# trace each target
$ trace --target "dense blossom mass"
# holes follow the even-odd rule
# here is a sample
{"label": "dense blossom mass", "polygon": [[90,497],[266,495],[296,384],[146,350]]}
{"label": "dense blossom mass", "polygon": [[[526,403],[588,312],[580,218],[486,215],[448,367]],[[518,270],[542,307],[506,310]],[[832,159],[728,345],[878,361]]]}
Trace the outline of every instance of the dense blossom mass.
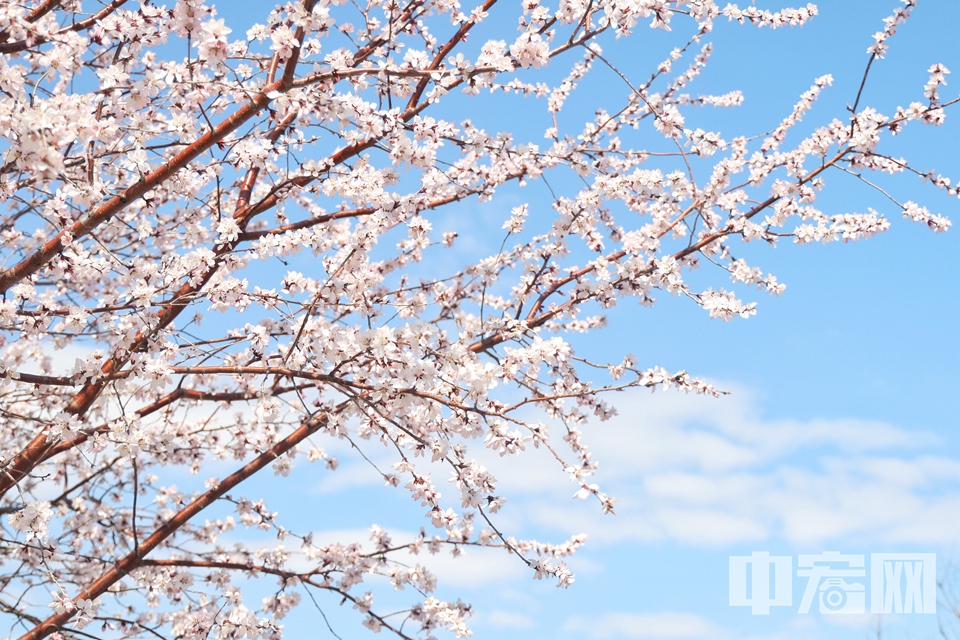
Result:
{"label": "dense blossom mass", "polygon": [[[614,415],[604,392],[665,385],[696,393],[719,393],[704,381],[627,357],[605,364],[573,349],[570,334],[601,329],[605,311],[627,298],[652,306],[657,295],[682,295],[720,321],[750,317],[757,303],[740,299],[747,286],[778,296],[785,285],[737,254],[742,243],[855,241],[888,229],[885,213],[821,211],[816,199],[832,175],[911,173],[956,197],[951,181],[882,151],[883,140],[919,124],[940,125],[952,100],[942,97],[949,71],[940,63],[897,111],[884,114],[856,100],[834,119],[797,127],[833,79],[817,77],[776,129],[732,136],[696,127],[698,108],[739,106],[742,94],[698,95],[689,91],[710,60],[712,29],[799,27],[818,15],[815,5],[772,10],[701,0],[489,0],[473,5],[453,0],[296,0],[254,16],[202,0],[27,0],[0,3],[0,216],[0,512],[0,619],[10,637],[94,637],[280,638],[286,613],[310,601],[352,606],[364,627],[405,637],[468,636],[469,604],[437,598],[430,553],[510,553],[536,577],[567,587],[575,580],[562,559],[585,542],[582,535],[554,544],[515,539],[496,522],[505,497],[477,451],[521,459],[528,448],[546,449],[576,495],[612,513],[615,501],[590,480],[596,466],[580,427]],[[320,462],[335,474],[337,443],[392,454],[392,467],[370,469],[423,510],[420,535],[399,540],[371,520],[370,539],[320,543],[315,532],[292,530],[261,496],[248,495],[244,482],[258,473],[291,483],[302,465]],[[681,43],[641,76],[622,65],[648,28],[681,34]],[[864,57],[868,72],[917,2],[906,0],[884,21]],[[889,210],[941,232],[949,220],[889,190]],[[530,103],[543,118],[490,120],[490,100]],[[240,593],[239,582],[255,576],[274,585],[272,595],[256,601]],[[407,588],[412,604],[400,612],[378,606],[380,595]],[[578,87],[598,74],[611,89],[604,96],[578,93]],[[704,264],[713,285],[695,289],[687,275]],[[247,544],[256,529],[270,533],[262,545]],[[496,220],[482,227],[462,220],[478,216]],[[416,552],[424,564],[400,562]],[[330,528],[334,512],[316,523]]]}

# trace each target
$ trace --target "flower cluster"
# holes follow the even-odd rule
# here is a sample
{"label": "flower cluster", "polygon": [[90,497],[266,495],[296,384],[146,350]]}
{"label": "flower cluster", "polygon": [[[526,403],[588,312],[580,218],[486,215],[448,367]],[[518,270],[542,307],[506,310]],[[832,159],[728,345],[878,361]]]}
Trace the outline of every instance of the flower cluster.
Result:
{"label": "flower cluster", "polygon": [[[499,527],[512,508],[491,463],[524,465],[533,448],[547,455],[576,497],[611,515],[618,503],[600,487],[586,424],[616,415],[608,396],[634,387],[719,395],[707,381],[628,356],[597,363],[576,334],[603,330],[609,311],[630,299],[652,307],[660,296],[679,296],[697,313],[737,323],[759,312],[750,295],[779,295],[786,287],[741,246],[861,240],[890,228],[885,206],[859,213],[829,210],[819,201],[835,174],[859,179],[906,218],[941,233],[951,221],[883,186],[870,174],[914,174],[955,198],[956,183],[887,152],[886,141],[920,123],[941,125],[951,104],[944,65],[933,65],[922,96],[889,114],[856,102],[833,120],[814,110],[833,78],[825,74],[767,131],[715,131],[701,121],[698,107],[740,107],[742,93],[696,94],[697,79],[709,68],[713,28],[801,26],[818,14],[814,5],[773,11],[703,0],[524,0],[514,8],[519,33],[493,33],[489,2],[295,0],[265,12],[251,28],[238,28],[235,8],[197,0],[166,3],[0,2],[0,125],[5,131],[0,170],[0,290],[0,509],[4,512],[0,580],[24,605],[8,612],[34,639],[94,622],[110,637],[282,638],[284,619],[305,601],[347,604],[359,625],[404,637],[469,636],[470,605],[439,599],[430,555],[508,553],[535,577],[569,588],[575,579],[566,561],[587,539],[577,534],[558,544],[520,539]],[[328,509],[314,531],[300,529],[261,487],[297,487],[355,461],[413,506],[421,518],[412,529],[381,521],[364,540],[329,541],[318,529],[338,529]],[[667,32],[657,66],[638,76],[636,46],[656,46],[630,34],[647,27]],[[908,0],[885,23],[870,51],[879,58],[916,2]],[[255,603],[242,595],[246,579],[271,582],[270,595]],[[398,614],[381,592],[404,591],[416,600]]]}

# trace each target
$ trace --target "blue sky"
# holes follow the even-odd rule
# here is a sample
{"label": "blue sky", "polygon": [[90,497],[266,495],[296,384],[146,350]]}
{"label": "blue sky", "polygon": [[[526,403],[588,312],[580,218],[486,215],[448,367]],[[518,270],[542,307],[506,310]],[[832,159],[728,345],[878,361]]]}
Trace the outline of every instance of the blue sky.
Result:
{"label": "blue sky", "polygon": [[[758,316],[724,324],[687,301],[663,295],[653,310],[625,304],[609,312],[605,331],[573,340],[579,352],[615,362],[628,350],[644,365],[686,370],[732,392],[718,401],[659,392],[628,393],[615,398],[621,416],[585,430],[601,466],[597,481],[621,502],[616,516],[602,516],[594,503],[571,500],[574,489],[560,472],[534,454],[508,465],[488,459],[510,500],[497,523],[513,535],[559,541],[583,530],[591,536],[586,547],[569,562],[578,580],[568,591],[531,579],[530,573],[507,554],[471,552],[461,559],[434,558],[443,597],[462,597],[477,607],[472,626],[477,638],[738,638],[775,639],[877,637],[917,640],[939,636],[938,623],[949,625],[949,613],[884,617],[801,615],[796,612],[804,582],[795,581],[794,605],[761,617],[727,604],[728,557],[762,551],[793,556],[818,553],[936,552],[941,573],[960,561],[960,444],[957,434],[960,289],[958,230],[939,235],[902,220],[893,206],[849,179],[834,175],[820,204],[831,212],[865,211],[869,205],[885,212],[894,224],[886,234],[858,244],[744,249],[753,262],[788,285],[779,299],[749,292],[759,303]],[[841,116],[856,94],[873,34],[897,4],[892,0],[826,0],[808,27],[770,32],[720,22],[711,38],[716,52],[692,92],[718,93],[743,89],[746,103],[738,109],[687,111],[688,125],[720,129],[727,138],[772,130],[816,77],[830,72],[836,80],[801,126],[804,130]],[[263,486],[269,503],[292,529],[325,527],[331,540],[358,537],[374,522],[396,532],[416,532],[424,522],[420,509],[397,490],[387,489],[357,456],[328,442],[342,462],[338,472],[300,470],[302,482]],[[960,7],[954,0],[923,0],[872,72],[862,101],[886,113],[921,97],[929,66],[937,61],[960,71],[960,52],[955,43]],[[889,148],[945,175],[960,178],[956,112],[941,129],[913,127]],[[643,79],[681,36],[640,30],[619,53],[625,74]],[[513,128],[519,116],[537,133],[547,126],[544,102],[519,107],[504,98],[483,112],[469,114],[490,130]],[[899,195],[956,218],[957,205],[928,185],[898,176],[885,182]],[[598,67],[576,96],[581,101],[622,99],[626,89],[615,76]],[[367,637],[355,613],[328,600],[323,608],[340,637]],[[287,618],[289,637],[325,637],[315,611],[307,604]],[[484,228],[484,207],[466,202],[452,216],[480,218],[479,232],[492,235],[502,218]],[[538,196],[506,191],[496,206]],[[942,93],[947,99],[957,94],[953,81]]]}

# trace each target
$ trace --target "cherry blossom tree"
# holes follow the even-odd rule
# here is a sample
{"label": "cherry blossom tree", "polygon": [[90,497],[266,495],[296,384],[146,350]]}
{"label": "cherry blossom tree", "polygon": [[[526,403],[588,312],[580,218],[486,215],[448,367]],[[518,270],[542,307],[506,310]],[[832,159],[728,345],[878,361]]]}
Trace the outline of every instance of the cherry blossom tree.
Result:
{"label": "cherry blossom tree", "polygon": [[[818,77],[774,130],[733,137],[695,127],[698,107],[738,107],[742,95],[692,95],[688,89],[709,62],[711,29],[722,21],[769,29],[800,26],[817,15],[816,7],[765,9],[699,0],[490,0],[466,5],[454,0],[295,0],[253,17],[249,30],[205,0],[24,0],[0,3],[0,125],[3,129],[0,336],[0,511],[0,606],[11,637],[280,638],[284,615],[299,604],[324,599],[356,608],[358,623],[407,638],[443,632],[467,637],[470,605],[437,599],[429,553],[510,553],[536,577],[567,587],[575,580],[562,559],[583,544],[583,536],[550,543],[515,539],[496,522],[505,498],[476,453],[488,449],[521,462],[527,448],[545,448],[577,495],[612,513],[615,501],[590,480],[596,466],[580,427],[614,414],[604,395],[632,387],[674,387],[699,395],[720,393],[703,380],[636,361],[597,362],[571,346],[571,334],[602,329],[605,310],[628,298],[652,306],[656,295],[681,295],[719,320],[749,317],[757,310],[733,291],[745,284],[777,296],[785,285],[736,255],[742,243],[857,241],[889,228],[882,212],[838,213],[818,209],[816,200],[832,175],[853,174],[888,197],[891,211],[941,232],[950,221],[881,187],[871,174],[910,173],[957,197],[950,180],[883,151],[883,140],[919,124],[941,125],[952,102],[939,96],[949,70],[934,64],[926,87],[904,88],[904,106],[884,115],[852,96],[848,111],[798,134],[795,127],[832,80]],[[399,541],[372,521],[371,540],[320,544],[312,531],[295,531],[243,484],[258,473],[292,483],[301,464],[338,465],[323,443],[338,441],[391,452],[392,468],[370,467],[425,514],[420,535]],[[469,238],[478,259],[455,229],[435,232],[443,215],[516,193],[525,203],[482,209],[502,231]],[[641,77],[621,63],[650,27],[687,36]],[[505,118],[506,130],[485,130],[479,122],[492,93],[530,101],[550,125]],[[863,84],[917,1],[905,0],[884,22],[865,55]],[[587,74],[606,74],[612,105],[576,93]],[[407,587],[416,603],[400,613],[377,607],[377,594]],[[276,585],[274,595],[253,603],[237,586],[252,575]],[[242,529],[267,531],[275,540],[256,547],[223,542]],[[688,284],[688,273],[701,266],[716,283],[702,291]],[[196,473],[196,486],[181,491],[172,480]],[[397,554],[419,552],[425,563],[409,566]]]}

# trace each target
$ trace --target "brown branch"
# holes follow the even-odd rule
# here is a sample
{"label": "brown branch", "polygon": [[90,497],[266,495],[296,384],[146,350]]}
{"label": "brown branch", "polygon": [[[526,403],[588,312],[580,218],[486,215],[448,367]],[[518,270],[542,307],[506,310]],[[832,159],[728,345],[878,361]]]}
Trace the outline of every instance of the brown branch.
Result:
{"label": "brown branch", "polygon": [[220,569],[264,573],[281,577],[302,579],[320,572],[316,571],[299,573],[250,563],[223,561],[180,559],[168,559],[145,559],[141,560],[141,566],[170,567],[178,567]]}
{"label": "brown branch", "polygon": [[[37,45],[43,44],[65,33],[82,31],[94,25],[97,21],[101,20],[127,2],[127,0],[114,0],[110,4],[88,18],[75,23],[59,31],[51,36],[35,36],[19,41],[0,44],[0,54],[20,52]],[[34,22],[60,4],[60,0],[48,0],[45,4],[38,8],[27,17],[27,21]],[[35,18],[31,19],[36,14]]]}
{"label": "brown branch", "polygon": [[[29,23],[33,23],[37,21],[46,14],[55,9],[61,4],[62,0],[47,0],[39,5],[26,16],[25,21]],[[5,43],[9,38],[9,29],[4,29],[0,34],[0,43]]]}
{"label": "brown branch", "polygon": [[[272,235],[276,235],[296,230],[308,228],[331,221],[349,218],[366,216],[376,212],[377,208],[367,207],[358,209],[346,210],[317,216],[271,229],[240,233],[239,241],[251,241]],[[456,195],[449,196],[428,202],[417,210],[419,211],[431,210],[447,204],[453,203],[480,192],[482,188],[474,187]],[[526,173],[525,169],[511,173],[506,177],[505,181],[524,177]]]}
{"label": "brown branch", "polygon": [[[0,294],[24,278],[37,271],[62,249],[61,238],[68,232],[75,239],[85,236],[95,227],[125,208],[129,201],[139,197],[155,185],[163,181],[242,125],[270,102],[268,95],[274,91],[290,89],[299,53],[298,47],[287,62],[282,79],[265,88],[243,107],[161,167],[46,243],[43,248],[0,275]],[[210,281],[225,256],[235,249],[239,239],[215,247],[215,264],[200,277],[186,282],[168,304],[159,311],[151,329],[138,332],[129,351],[113,356],[101,367],[103,377],[86,385],[67,405],[66,411],[80,417],[92,406],[113,374],[119,373],[132,352],[145,347],[150,337],[170,325],[186,307],[186,303]],[[51,446],[43,430],[15,456],[0,476],[0,496],[4,495],[44,459]],[[241,232],[253,217],[276,206],[282,199],[281,191],[276,189],[256,204],[238,208],[233,216],[240,222]],[[380,138],[369,138],[337,151],[327,159],[328,166],[337,166],[377,144]],[[430,103],[422,103],[406,109],[399,118],[407,123],[428,107]],[[313,176],[301,176],[286,183],[284,189],[303,187],[317,179]],[[456,46],[474,23],[463,24],[456,36],[445,45]],[[244,187],[256,180],[259,171],[252,171],[246,176]],[[497,0],[487,0],[482,7],[487,10]],[[465,82],[462,77],[449,86],[455,87]],[[305,0],[305,6],[312,7],[316,0]],[[303,29],[298,29],[298,36],[303,37]]]}
{"label": "brown branch", "polygon": [[37,21],[43,16],[57,8],[62,2],[62,0],[46,0],[27,15],[26,20],[28,22],[33,23]]}
{"label": "brown branch", "polygon": [[174,157],[142,179],[88,214],[46,243],[37,252],[0,274],[0,294],[4,293],[11,287],[39,270],[63,249],[63,237],[68,234],[75,240],[86,236],[95,228],[121,211],[131,202],[142,196],[152,188],[166,180],[254,116],[271,101],[266,94],[282,88],[278,83],[266,88],[219,125],[202,136]]}
{"label": "brown branch", "polygon": [[[294,578],[313,587],[335,593],[343,597],[345,601],[357,602],[356,598],[345,590],[329,584],[318,582],[311,577],[322,572],[298,573],[264,566],[232,562],[209,561],[197,560],[165,559],[149,560],[145,559],[141,561],[141,566],[153,566],[162,567],[169,566],[220,569],[259,572],[288,579]],[[391,625],[381,616],[369,610],[367,614],[377,619],[383,627],[391,631],[404,640],[414,640],[399,629]]]}
{"label": "brown branch", "polygon": [[[543,325],[551,319],[591,298],[571,299],[556,307],[537,316],[547,299],[565,286],[594,271],[597,266],[587,266],[555,282],[538,297],[525,320],[528,327],[535,328]],[[715,241],[734,233],[729,225],[676,252],[672,257],[678,260],[699,250]],[[487,350],[508,340],[511,333],[500,331],[474,342],[468,348],[471,352],[478,353]],[[853,150],[848,148],[840,151],[831,159],[797,181],[799,185],[805,184],[836,164]],[[780,200],[783,196],[772,196],[756,205],[745,214],[743,219],[750,219]],[[621,259],[627,255],[627,251],[621,250],[605,257],[605,262],[613,262]],[[653,272],[654,264],[642,271],[643,276]],[[660,237],[667,233],[666,229],[661,233]]]}
{"label": "brown branch", "polygon": [[[159,168],[73,225],[68,229],[71,236],[78,238],[88,234],[92,229],[125,208],[128,202],[141,196],[155,185],[161,183],[255,115],[270,102],[269,93],[290,89],[299,57],[300,47],[296,47],[287,61],[281,79],[260,92],[243,107]],[[129,350],[115,355],[105,362],[100,371],[108,376],[119,371],[128,360],[130,354],[145,346],[151,337],[171,324],[187,306],[181,301],[189,299],[206,285],[216,272],[224,256],[232,252],[238,242],[234,241],[219,246],[215,264],[199,278],[185,282],[169,304],[165,305],[157,314],[156,321],[150,329],[138,331]],[[41,461],[49,450],[49,441],[45,431],[41,431],[11,462],[0,477],[0,495],[4,494]],[[5,293],[9,287],[38,270],[63,248],[62,239],[66,232],[61,232],[39,251],[0,275],[0,293]],[[81,417],[96,400],[106,385],[106,379],[100,379],[85,385],[67,405],[66,411]],[[257,212],[247,207],[241,207],[235,214],[242,229]],[[251,170],[243,183],[252,187],[260,170]],[[317,0],[304,0],[304,7],[310,12]],[[278,138],[284,126],[282,122],[271,134]],[[301,27],[297,32],[298,42],[302,42],[305,30]]]}
{"label": "brown branch", "polygon": [[[75,240],[86,236],[96,227],[124,209],[131,202],[142,196],[153,187],[163,182],[261,111],[271,100],[267,95],[275,91],[286,91],[291,87],[299,56],[300,47],[296,47],[286,64],[283,75],[280,80],[266,87],[236,112],[144,178],[73,224],[70,228],[59,233],[34,254],[0,274],[0,294],[6,293],[9,288],[40,269],[63,249],[63,237],[68,234]],[[317,0],[304,0],[305,8],[310,11]],[[297,32],[298,40],[302,42],[304,30],[300,27]],[[127,0],[114,0],[114,4],[125,2]]]}
{"label": "brown branch", "polygon": [[[136,415],[141,418],[151,414],[176,401],[184,398],[197,401],[220,402],[231,402],[251,400],[259,397],[259,392],[252,393],[236,392],[225,392],[221,393],[207,392],[179,388],[150,405],[137,410]],[[109,426],[103,425],[93,429],[79,433],[69,440],[64,440],[51,444],[39,459],[38,464],[46,461],[85,442],[95,434],[109,432]],[[287,387],[282,387],[272,390],[273,397],[280,396],[292,391],[300,391],[312,387],[312,384],[301,384]]]}
{"label": "brown branch", "polygon": [[[224,257],[234,250],[239,239],[216,247],[215,266],[211,267],[199,278],[185,282],[169,303],[158,312],[155,323],[149,331],[141,330],[135,337],[132,346],[127,352],[113,356],[101,367],[102,377],[85,385],[66,407],[66,411],[77,416],[83,415],[95,401],[110,380],[117,376],[124,377],[128,374],[121,371],[130,354],[145,346],[150,337],[170,325],[186,307],[184,300],[188,300],[205,286],[213,276]],[[40,431],[27,446],[16,455],[0,476],[0,497],[8,491],[47,456],[51,446],[45,431]],[[274,194],[252,207],[248,206],[237,211],[235,216],[244,225],[256,214],[273,206],[278,197]],[[339,164],[375,144],[376,140],[372,139],[343,149],[333,156],[334,162]],[[266,101],[265,92],[258,95]]]}
{"label": "brown branch", "polygon": [[329,214],[324,214],[293,223],[287,224],[275,228],[241,233],[239,239],[241,242],[257,240],[268,236],[281,234],[292,231],[309,228],[330,221],[349,218],[366,216],[378,211],[376,208],[367,207],[358,209],[347,210]]}
{"label": "brown branch", "polygon": [[[435,70],[439,68],[443,61],[449,54],[466,36],[469,32],[476,24],[473,20],[469,20],[462,24],[455,34],[446,42],[436,55],[427,70]],[[424,77],[418,84],[408,102],[405,110],[409,111],[416,108],[430,80],[429,77]],[[490,9],[498,0],[486,0],[480,8],[484,12]]]}
{"label": "brown branch", "polygon": [[[326,413],[311,418],[285,438],[187,505],[139,544],[136,551],[128,553],[75,597],[74,601],[81,599],[92,600],[107,592],[109,588],[133,570],[142,565],[143,558],[183,526],[191,519],[239,484],[256,473],[293,448],[320,428],[326,420]],[[64,611],[50,616],[40,624],[21,636],[19,640],[39,640],[56,632],[73,617],[75,611]]]}

